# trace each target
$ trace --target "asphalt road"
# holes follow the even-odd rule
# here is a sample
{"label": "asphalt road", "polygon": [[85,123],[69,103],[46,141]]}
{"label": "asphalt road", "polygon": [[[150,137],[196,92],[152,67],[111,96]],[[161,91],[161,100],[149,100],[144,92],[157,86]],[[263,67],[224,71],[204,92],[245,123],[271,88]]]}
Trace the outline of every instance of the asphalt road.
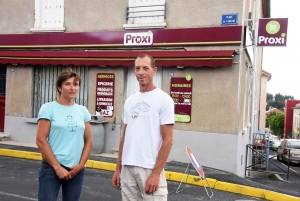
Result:
{"label": "asphalt road", "polygon": [[[29,160],[16,158],[4,157],[0,157],[0,201],[37,201],[38,177],[38,172],[40,161]],[[87,168],[81,201],[88,201],[98,200],[109,201],[117,201],[121,200],[120,191],[111,186],[111,180],[113,172]],[[203,187],[188,185],[186,185],[183,191],[179,193],[175,193],[179,183],[175,182],[168,182],[169,194],[168,200],[173,201],[178,201],[209,200]],[[244,201],[261,200],[263,199],[254,198],[237,194],[220,191],[213,189],[214,197],[210,200],[218,201]],[[59,195],[59,200],[61,200],[61,195]]]}

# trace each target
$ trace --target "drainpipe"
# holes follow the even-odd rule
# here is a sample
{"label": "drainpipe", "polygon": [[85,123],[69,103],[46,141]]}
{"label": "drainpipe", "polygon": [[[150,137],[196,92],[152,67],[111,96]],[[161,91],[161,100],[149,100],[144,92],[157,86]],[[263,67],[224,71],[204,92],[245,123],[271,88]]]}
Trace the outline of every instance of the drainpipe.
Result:
{"label": "drainpipe", "polygon": [[251,117],[250,137],[250,144],[253,144],[254,138],[253,140],[254,134],[254,129],[256,112],[254,107],[255,105],[255,92],[256,86],[257,62],[257,46],[258,28],[258,23],[260,8],[260,0],[256,0],[256,6],[255,25],[255,42],[253,60],[254,60],[253,65],[252,84],[251,104]]}

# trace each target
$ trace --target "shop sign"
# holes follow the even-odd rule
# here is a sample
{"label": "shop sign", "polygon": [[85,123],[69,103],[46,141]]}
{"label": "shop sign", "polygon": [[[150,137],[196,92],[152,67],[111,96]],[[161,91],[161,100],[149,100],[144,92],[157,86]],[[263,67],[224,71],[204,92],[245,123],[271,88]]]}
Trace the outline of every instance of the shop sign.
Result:
{"label": "shop sign", "polygon": [[259,24],[257,42],[257,46],[286,46],[287,38],[287,36],[288,18],[261,18],[263,19],[259,19]]}
{"label": "shop sign", "polygon": [[192,97],[192,80],[193,82],[191,75],[187,75],[186,77],[172,77],[171,79],[170,90],[170,94],[174,102],[175,106],[175,121],[177,122],[181,122],[190,123],[191,121],[191,117]]}
{"label": "shop sign", "polygon": [[111,117],[113,116],[114,100],[114,93],[115,79],[115,75],[112,73],[99,73],[97,74],[96,85],[96,106],[95,111],[96,109],[96,115],[100,115],[104,116]]}
{"label": "shop sign", "polygon": [[152,45],[153,43],[153,33],[150,31],[146,32],[130,33],[125,33],[124,36],[124,46],[135,46],[148,45]]}

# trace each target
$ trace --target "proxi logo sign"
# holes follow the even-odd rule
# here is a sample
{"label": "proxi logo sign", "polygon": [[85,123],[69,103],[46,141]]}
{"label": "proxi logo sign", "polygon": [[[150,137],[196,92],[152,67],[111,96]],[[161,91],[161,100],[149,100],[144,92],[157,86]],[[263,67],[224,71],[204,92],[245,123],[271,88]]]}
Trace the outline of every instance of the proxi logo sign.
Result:
{"label": "proxi logo sign", "polygon": [[287,36],[287,29],[288,19],[286,18],[275,18],[277,19],[271,18],[273,19],[259,19],[259,24],[257,42],[257,46],[286,46]]}
{"label": "proxi logo sign", "polygon": [[150,31],[146,32],[142,32],[132,33],[125,33],[124,36],[124,46],[137,46],[148,45],[152,45],[153,43],[153,33]]}
{"label": "proxi logo sign", "polygon": [[278,23],[278,21],[273,20],[269,22],[268,22],[266,26],[266,31],[270,34],[274,34],[278,33],[278,32],[280,29],[280,23]]}

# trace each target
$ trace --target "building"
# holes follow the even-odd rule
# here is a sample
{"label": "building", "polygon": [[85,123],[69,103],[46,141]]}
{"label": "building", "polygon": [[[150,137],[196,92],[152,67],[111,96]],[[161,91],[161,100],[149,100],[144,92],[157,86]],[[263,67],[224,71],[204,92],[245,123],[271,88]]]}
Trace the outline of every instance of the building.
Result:
{"label": "building", "polygon": [[35,143],[36,119],[41,104],[55,100],[53,89],[56,75],[65,67],[69,66],[78,70],[83,78],[77,102],[86,106],[92,115],[96,115],[96,109],[99,105],[107,123],[103,124],[105,132],[105,140],[103,152],[110,152],[118,146],[122,127],[122,111],[124,100],[139,88],[132,72],[135,58],[141,53],[149,53],[157,60],[158,72],[155,81],[156,85],[171,95],[176,103],[176,124],[174,128],[174,144],[169,159],[188,163],[185,147],[190,146],[203,165],[228,171],[244,177],[246,145],[251,141],[251,128],[256,132],[258,128],[262,59],[262,47],[254,47],[254,32],[257,22],[253,19],[270,17],[270,0],[255,1],[251,0],[238,1],[234,0],[224,0],[202,1],[195,0],[185,1],[155,0],[151,1],[121,0],[100,1],[92,0],[81,1],[77,0],[51,0],[47,1],[37,0],[3,0],[0,9],[0,59],[1,73],[6,79],[2,78],[0,95],[5,105],[4,132],[10,135],[12,140]]}
{"label": "building", "polygon": [[267,112],[266,113],[267,97],[267,82],[271,80],[271,73],[268,72],[264,70],[262,70],[261,77],[260,98],[260,103],[259,120],[259,129],[262,131],[266,132],[265,129],[266,122],[266,118]]}
{"label": "building", "polygon": [[293,129],[292,127],[293,133],[293,137],[291,138],[296,139],[300,139],[300,103],[296,105],[293,109]]}
{"label": "building", "polygon": [[283,114],[284,114],[284,112],[276,108],[273,108],[271,109],[267,111],[266,110],[266,115],[268,115],[272,113]]}
{"label": "building", "polygon": [[[298,124],[297,122],[298,118],[296,117],[298,113],[298,109],[297,105],[300,104],[300,100],[285,100],[285,111],[284,128],[284,138],[294,138],[297,131],[295,131],[296,128]],[[294,113],[295,111],[295,115]]]}

